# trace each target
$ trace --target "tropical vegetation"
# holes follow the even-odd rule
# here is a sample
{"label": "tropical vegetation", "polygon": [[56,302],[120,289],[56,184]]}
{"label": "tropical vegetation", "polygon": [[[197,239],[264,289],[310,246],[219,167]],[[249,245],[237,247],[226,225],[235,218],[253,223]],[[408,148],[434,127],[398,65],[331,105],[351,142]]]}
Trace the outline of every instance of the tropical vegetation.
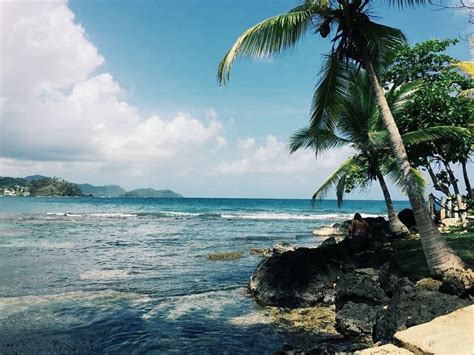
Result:
{"label": "tropical vegetation", "polygon": [[[308,0],[286,13],[270,18],[261,22],[247,30],[238,38],[219,64],[217,73],[218,81],[222,84],[227,83],[233,62],[239,56],[259,59],[276,55],[296,45],[303,36],[311,32],[318,34],[321,38],[331,40],[332,48],[326,56],[314,94],[310,120],[310,129],[335,129],[339,118],[339,106],[343,103],[345,89],[344,85],[352,68],[361,68],[366,71],[374,94],[374,98],[387,134],[392,156],[396,161],[403,179],[404,185],[414,213],[428,265],[432,274],[439,275],[450,268],[463,268],[464,264],[441,237],[428,212],[423,195],[419,190],[416,177],[412,171],[405,146],[386,97],[381,74],[393,52],[407,41],[400,30],[375,22],[370,10],[370,5],[376,2],[372,0]],[[429,1],[417,0],[387,0],[387,4],[398,7],[423,5]]]}
{"label": "tropical vegetation", "polygon": [[[345,161],[319,188],[313,195],[313,199],[323,198],[335,186],[338,205],[342,204],[344,193],[349,192],[356,187],[366,187],[373,181],[377,180],[381,187],[386,204],[389,221],[389,227],[392,234],[397,235],[408,234],[408,228],[398,219],[384,175],[390,176],[403,189],[404,185],[395,162],[391,157],[387,140],[387,133],[384,129],[366,71],[361,70],[354,70],[349,75],[344,98],[340,106],[339,116],[335,130],[303,128],[291,137],[290,144],[290,152],[303,148],[309,148],[314,150],[317,155],[329,148],[349,145],[355,150],[355,154]],[[470,131],[457,127],[436,126],[405,133],[402,137],[406,146],[410,147],[425,143],[468,136]],[[397,90],[387,92],[386,96],[392,111],[398,114],[417,92],[415,85],[405,85]],[[424,188],[424,179],[416,169],[412,169],[414,174],[418,179],[420,191]]]}

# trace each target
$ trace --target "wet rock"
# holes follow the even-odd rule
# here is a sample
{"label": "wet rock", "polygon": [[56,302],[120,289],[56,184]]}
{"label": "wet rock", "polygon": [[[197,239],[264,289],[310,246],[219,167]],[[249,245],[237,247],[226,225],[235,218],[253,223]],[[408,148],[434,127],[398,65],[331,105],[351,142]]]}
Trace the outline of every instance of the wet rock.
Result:
{"label": "wet rock", "polygon": [[294,251],[274,255],[260,263],[250,279],[249,290],[260,304],[294,308],[318,305],[330,305],[334,303],[334,290],[336,281],[346,272],[354,267],[346,249],[337,244],[319,248],[299,248]]}
{"label": "wet rock", "polygon": [[285,242],[281,242],[273,246],[273,253],[278,254],[284,253],[288,251],[294,251],[296,248],[290,244]]}
{"label": "wet rock", "polygon": [[218,261],[227,260],[234,260],[243,257],[243,253],[237,252],[226,252],[222,253],[210,254],[207,256],[208,260]]}
{"label": "wet rock", "polygon": [[397,216],[398,216],[399,220],[410,230],[416,227],[416,221],[412,210],[407,208],[399,212]]}
{"label": "wet rock", "polygon": [[335,323],[336,315],[334,311],[327,307],[315,307],[301,308],[289,310],[284,310],[277,307],[269,307],[267,311],[270,317],[277,326],[285,330],[303,332],[309,335],[327,339],[342,338],[342,337],[335,329]]}
{"label": "wet rock", "polygon": [[442,274],[442,283],[440,287],[440,291],[451,294],[456,295],[463,298],[469,295],[474,295],[474,272],[470,269],[465,270],[461,269],[451,269]]}
{"label": "wet rock", "polygon": [[313,230],[313,234],[316,236],[320,237],[335,236],[343,237],[343,236],[347,235],[348,228],[344,228],[339,224],[334,224],[332,225],[319,227]]}
{"label": "wet rock", "polygon": [[322,248],[323,247],[328,246],[330,245],[334,245],[338,243],[337,242],[335,238],[336,237],[330,237],[326,239],[321,243]]}
{"label": "wet rock", "polygon": [[363,303],[369,305],[379,305],[388,303],[389,299],[380,285],[378,270],[370,268],[365,269],[357,269],[342,276],[336,286],[336,306],[339,310],[348,302]]}
{"label": "wet rock", "polygon": [[250,254],[255,255],[259,255],[266,258],[271,256],[273,253],[273,251],[271,249],[267,248],[251,248],[250,250]]}
{"label": "wet rock", "polygon": [[436,317],[449,313],[468,304],[467,300],[460,299],[459,297],[438,292],[425,290],[418,288],[406,278],[404,278],[398,281],[393,297],[388,306],[379,311],[374,330],[374,341],[391,341],[394,333],[412,326],[430,321]]}
{"label": "wet rock", "polygon": [[348,301],[337,314],[336,319],[336,330],[340,333],[349,338],[352,338],[370,344],[372,341],[372,335],[377,313],[379,307],[372,306],[362,303],[356,303]]}

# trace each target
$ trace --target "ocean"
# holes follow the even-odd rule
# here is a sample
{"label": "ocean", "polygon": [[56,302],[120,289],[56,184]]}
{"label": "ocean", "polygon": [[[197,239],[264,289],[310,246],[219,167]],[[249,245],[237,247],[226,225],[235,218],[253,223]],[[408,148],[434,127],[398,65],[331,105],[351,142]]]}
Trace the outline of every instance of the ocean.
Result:
{"label": "ocean", "polygon": [[[313,207],[310,200],[184,198],[180,199],[124,198],[72,198],[0,197],[0,353],[90,354],[97,353],[271,353],[295,341],[293,335],[278,328],[263,317],[264,309],[246,294],[246,286],[252,272],[262,259],[249,253],[251,248],[269,248],[282,241],[297,246],[316,246],[322,241],[311,234],[316,226],[349,220],[356,211],[368,215],[385,215],[384,201],[348,201],[338,210],[335,201],[325,200]],[[240,252],[245,255],[238,260],[208,261],[207,255],[221,252]],[[408,202],[394,202],[398,211],[408,206]]]}

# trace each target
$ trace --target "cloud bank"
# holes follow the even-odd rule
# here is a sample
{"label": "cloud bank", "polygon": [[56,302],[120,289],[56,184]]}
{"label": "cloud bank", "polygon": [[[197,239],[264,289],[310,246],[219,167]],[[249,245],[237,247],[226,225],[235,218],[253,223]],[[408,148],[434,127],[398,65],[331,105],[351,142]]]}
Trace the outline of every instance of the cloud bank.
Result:
{"label": "cloud bank", "polygon": [[[144,118],[137,108],[127,101],[127,94],[110,73],[101,72],[101,66],[106,60],[88,38],[85,29],[76,22],[74,14],[64,1],[42,2],[1,2],[1,45],[2,59],[0,70],[0,175],[20,176],[35,173],[63,176],[76,181],[89,181],[95,183],[120,183],[127,187],[146,186],[175,188],[182,192],[197,195],[247,195],[257,190],[267,195],[277,195],[279,190],[291,196],[292,188],[287,177],[292,176],[291,182],[301,182],[312,187],[316,186],[315,173],[321,174],[319,181],[348,155],[348,149],[327,153],[316,165],[312,152],[300,152],[290,157],[285,143],[270,134],[264,140],[253,137],[243,137],[232,141],[217,112],[211,108],[204,117],[195,117],[185,112],[179,112],[173,117],[161,117],[157,114]],[[242,182],[243,188],[230,190],[225,187],[236,183],[238,177]]]}

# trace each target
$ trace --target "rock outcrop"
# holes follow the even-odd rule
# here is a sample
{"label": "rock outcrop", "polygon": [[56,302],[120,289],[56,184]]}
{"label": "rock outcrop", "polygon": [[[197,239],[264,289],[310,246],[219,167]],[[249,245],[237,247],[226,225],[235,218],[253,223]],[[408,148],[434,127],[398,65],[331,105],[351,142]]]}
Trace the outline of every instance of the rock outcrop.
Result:
{"label": "rock outcrop", "polygon": [[430,291],[418,288],[405,277],[398,282],[392,298],[387,307],[378,313],[374,331],[374,341],[390,341],[396,332],[407,328],[416,325],[430,321],[436,317],[446,314],[471,303],[456,296],[434,291]]}
{"label": "rock outcrop", "polygon": [[397,215],[400,221],[410,230],[414,228],[416,228],[416,222],[413,211],[411,209],[407,208],[402,210]]}
{"label": "rock outcrop", "polygon": [[318,305],[333,305],[335,296],[335,283],[344,273],[354,267],[347,252],[337,244],[321,248],[299,248],[294,251],[285,252],[281,254],[275,254],[261,262],[252,276],[249,286],[249,290],[255,297],[258,303],[265,305],[294,308]]}
{"label": "rock outcrop", "polygon": [[364,303],[356,303],[348,301],[337,314],[336,319],[336,330],[348,338],[356,339],[358,341],[366,343],[372,343],[373,329],[376,319],[376,318],[379,307],[370,306]]}

